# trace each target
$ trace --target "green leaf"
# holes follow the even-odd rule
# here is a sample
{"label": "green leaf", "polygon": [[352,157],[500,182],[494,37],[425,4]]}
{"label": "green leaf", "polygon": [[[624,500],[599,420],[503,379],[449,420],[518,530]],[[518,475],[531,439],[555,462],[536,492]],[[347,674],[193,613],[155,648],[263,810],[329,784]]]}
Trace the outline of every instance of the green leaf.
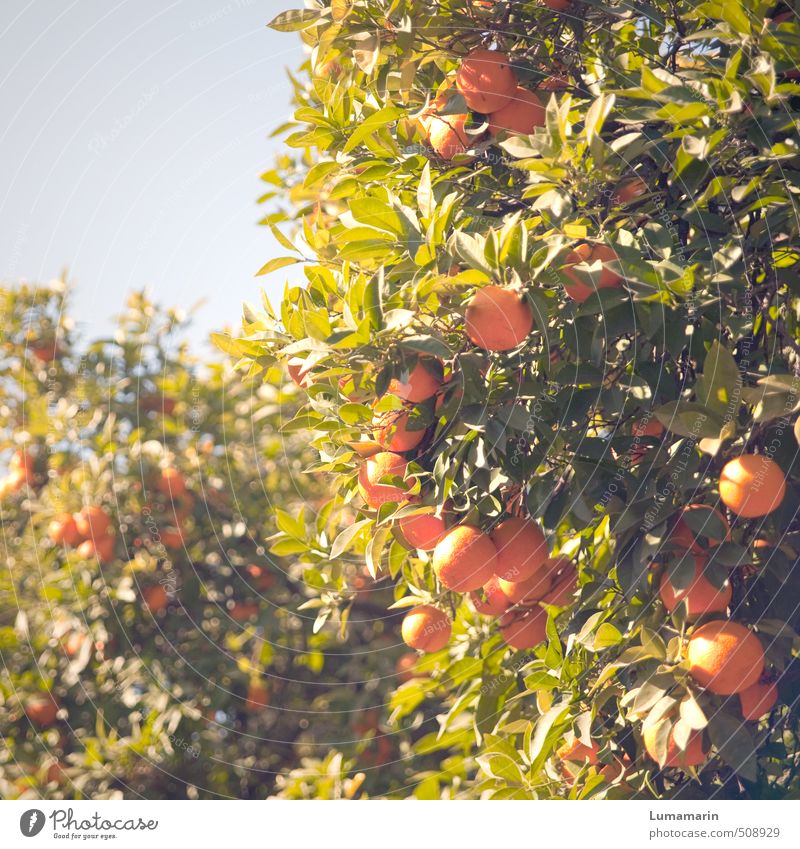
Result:
{"label": "green leaf", "polygon": [[263,276],[279,269],[302,262],[302,260],[295,257],[276,257],[267,262],[256,274],[255,276]]}
{"label": "green leaf", "polygon": [[267,25],[267,27],[280,32],[292,32],[301,30],[308,27],[319,19],[320,15],[318,11],[310,9],[284,11],[271,20]]}
{"label": "green leaf", "polygon": [[730,352],[715,340],[706,356],[702,375],[698,378],[695,390],[698,403],[729,419],[735,418],[741,399],[742,380],[739,368]]}
{"label": "green leaf", "polygon": [[655,415],[665,428],[678,435],[698,440],[708,437],[717,438],[723,425],[721,417],[706,407],[699,404],[682,401],[671,401],[655,410]]}

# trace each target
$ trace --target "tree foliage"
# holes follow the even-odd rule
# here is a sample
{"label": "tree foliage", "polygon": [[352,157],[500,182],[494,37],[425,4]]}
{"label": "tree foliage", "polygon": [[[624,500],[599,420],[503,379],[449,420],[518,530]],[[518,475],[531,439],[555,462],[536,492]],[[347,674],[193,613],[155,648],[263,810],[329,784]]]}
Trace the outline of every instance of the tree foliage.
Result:
{"label": "tree foliage", "polygon": [[[63,284],[0,288],[4,335],[0,347],[0,468],[8,473],[0,507],[2,522],[0,584],[0,795],[5,798],[263,798],[274,793],[299,794],[305,775],[331,775],[330,787],[319,786],[333,798],[361,792],[380,793],[389,789],[391,770],[376,768],[390,759],[403,738],[386,739],[379,731],[377,708],[383,704],[398,653],[384,623],[369,614],[382,589],[354,585],[353,641],[343,646],[334,631],[313,629],[314,617],[296,609],[312,596],[292,555],[312,522],[321,533],[326,524],[325,495],[315,480],[300,473],[312,457],[304,437],[280,432],[298,404],[293,385],[245,386],[229,367],[197,359],[183,340],[186,316],[156,307],[144,294],[133,294],[110,337],[82,343],[73,325]],[[86,508],[104,510],[111,529],[111,551],[85,549],[102,535],[96,524],[88,540],[62,539],[54,530]],[[346,784],[332,778],[358,754],[367,773]],[[268,538],[280,529],[279,555],[267,553]],[[385,651],[365,653],[362,646],[384,645]]]}
{"label": "tree foliage", "polygon": [[[317,454],[308,471],[326,475],[335,497],[324,533],[312,527],[302,543],[283,530],[274,550],[291,543],[316,594],[317,624],[348,621],[347,575],[354,561],[392,579],[396,609],[427,602],[446,610],[454,622],[450,645],[428,657],[435,674],[403,684],[390,698],[390,727],[413,732],[416,757],[438,754],[438,771],[414,768],[414,793],[423,798],[465,794],[507,799],[558,796],[782,796],[797,793],[798,726],[798,383],[800,372],[797,202],[800,28],[792,7],[756,0],[551,3],[385,0],[310,3],[273,20],[274,29],[299,33],[310,55],[294,80],[296,108],[277,167],[264,175],[267,224],[287,253],[261,269],[290,275],[280,305],[245,308],[243,335],[223,341],[250,379],[270,381],[276,362],[285,365],[305,390],[305,403],[282,432],[309,435]],[[507,517],[532,517],[545,529],[550,553],[578,564],[579,590],[562,604],[548,604],[546,639],[531,650],[510,651],[494,619],[478,615],[468,600],[437,581],[429,555],[404,544],[397,520],[425,510],[489,532]],[[691,676],[685,645],[699,624],[680,604],[669,614],[658,592],[663,575],[679,590],[690,585],[696,565],[692,547],[701,553],[701,574],[713,587],[731,589],[727,615],[758,635],[780,698],[760,722],[744,721],[738,698],[714,695]],[[487,134],[491,117],[470,110],[453,78],[476,47],[506,53],[518,81],[545,105],[544,119],[534,132]],[[358,493],[358,471],[376,450],[373,415],[402,408],[424,439],[408,454],[412,500],[368,508]],[[787,479],[780,507],[750,519],[726,510],[719,500],[721,471],[743,453],[774,459]],[[533,331],[507,350],[486,351],[469,338],[467,307],[489,285],[517,292],[533,317]],[[405,408],[397,390],[421,362],[440,386],[434,396]],[[426,126],[432,110],[442,119],[460,116],[464,154],[437,146]],[[709,755],[696,767],[665,766],[673,743],[679,756],[699,731]],[[555,755],[575,739],[596,752],[590,758]],[[647,756],[642,733],[655,740]]]}

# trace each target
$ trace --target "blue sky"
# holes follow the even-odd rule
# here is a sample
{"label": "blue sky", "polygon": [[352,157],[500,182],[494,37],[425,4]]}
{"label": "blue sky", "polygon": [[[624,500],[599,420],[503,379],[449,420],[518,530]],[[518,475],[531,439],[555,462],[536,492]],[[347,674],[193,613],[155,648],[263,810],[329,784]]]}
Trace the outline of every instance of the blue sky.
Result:
{"label": "blue sky", "polygon": [[192,333],[197,340],[226,324],[238,324],[241,300],[257,300],[261,284],[274,294],[282,288],[286,270],[256,281],[253,274],[268,259],[283,252],[266,229],[255,225],[262,211],[254,204],[263,187],[257,176],[271,165],[277,144],[268,134],[290,116],[290,89],[284,69],[298,65],[302,55],[298,36],[269,31],[264,24],[282,9],[303,6],[300,0],[0,0],[0,280],[46,281],[67,269],[74,286],[73,313],[88,335],[104,332],[130,289],[148,287],[162,303],[187,307],[206,297]]}

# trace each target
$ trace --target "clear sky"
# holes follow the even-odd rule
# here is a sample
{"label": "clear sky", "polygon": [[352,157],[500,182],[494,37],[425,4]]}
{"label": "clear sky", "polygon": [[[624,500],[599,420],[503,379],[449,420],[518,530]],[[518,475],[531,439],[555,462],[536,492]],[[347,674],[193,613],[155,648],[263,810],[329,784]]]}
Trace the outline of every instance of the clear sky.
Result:
{"label": "clear sky", "polygon": [[257,300],[261,284],[274,294],[282,288],[286,270],[256,281],[254,274],[269,257],[286,253],[256,221],[264,211],[254,203],[263,188],[258,174],[270,167],[277,143],[268,134],[291,115],[286,67],[295,68],[302,56],[298,35],[272,32],[264,24],[283,9],[303,6],[299,0],[0,0],[0,280],[46,281],[67,269],[74,286],[73,313],[88,334],[103,333],[131,288],[148,287],[164,304],[188,307],[204,297],[208,301],[197,316],[193,336],[198,339],[226,324],[239,324],[241,300]]}

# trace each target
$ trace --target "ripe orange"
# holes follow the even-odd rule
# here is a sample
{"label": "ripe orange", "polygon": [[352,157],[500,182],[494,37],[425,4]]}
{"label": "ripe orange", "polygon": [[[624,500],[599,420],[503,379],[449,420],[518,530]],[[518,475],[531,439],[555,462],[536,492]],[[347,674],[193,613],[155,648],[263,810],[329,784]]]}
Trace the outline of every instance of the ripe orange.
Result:
{"label": "ripe orange", "polygon": [[77,555],[84,560],[89,560],[96,559],[101,563],[108,563],[114,561],[114,538],[109,533],[89,539],[87,539],[80,543],[75,550]]}
{"label": "ripe orange", "polygon": [[373,437],[385,450],[400,453],[411,451],[419,445],[426,433],[425,429],[409,430],[407,426],[409,421],[410,413],[406,410],[391,410],[380,413],[376,413],[373,418]]}
{"label": "ripe orange", "polygon": [[426,359],[420,358],[411,371],[404,369],[399,378],[393,378],[390,382],[387,392],[403,400],[414,404],[423,402],[434,396],[440,387],[440,381],[426,364]]}
{"label": "ripe orange", "polygon": [[517,79],[510,65],[509,58],[505,53],[479,48],[474,50],[463,60],[456,76],[456,85],[470,109],[486,114],[499,110],[511,99],[517,87]]}
{"label": "ripe orange", "polygon": [[687,654],[690,675],[702,687],[717,695],[731,695],[740,693],[758,681],[764,669],[764,652],[758,637],[743,625],[729,620],[714,620],[703,625],[694,632],[688,643]]}
{"label": "ripe orange", "polygon": [[54,340],[50,342],[44,342],[38,343],[31,348],[33,355],[42,362],[47,363],[55,360],[58,355],[58,347],[57,342]]}
{"label": "ripe orange", "polygon": [[566,606],[572,602],[578,585],[578,570],[573,562],[565,558],[550,558],[545,564],[545,570],[550,579],[550,586],[542,598],[542,602],[555,606]]}
{"label": "ripe orange", "polygon": [[557,750],[556,755],[561,762],[561,770],[569,786],[573,785],[574,781],[583,765],[597,766],[597,772],[610,782],[618,778],[625,768],[625,761],[616,756],[611,764],[602,764],[598,757],[600,748],[596,741],[592,740],[590,746],[584,745],[575,735],[570,735],[565,743]]}
{"label": "ripe orange", "polygon": [[547,544],[543,533],[538,524],[530,519],[512,517],[500,523],[491,533],[491,539],[497,550],[496,575],[506,581],[517,582],[527,580],[542,569],[548,557]]}
{"label": "ripe orange", "polygon": [[238,622],[243,622],[256,617],[259,612],[259,606],[257,602],[253,601],[236,601],[231,607],[229,612],[232,619]]}
{"label": "ripe orange", "polygon": [[722,470],[719,483],[719,494],[722,501],[732,512],[744,518],[755,518],[765,516],[778,508],[782,502],[786,491],[786,484],[783,472],[773,460],[761,455],[745,454],[728,462]]}
{"label": "ripe orange", "polygon": [[62,513],[56,515],[49,523],[47,532],[49,537],[54,544],[60,545],[75,546],[81,540],[81,536],[78,531],[74,518],[70,513]]}
{"label": "ripe orange", "polygon": [[111,524],[111,520],[108,514],[103,508],[96,506],[87,506],[74,516],[76,528],[81,537],[85,539],[101,537],[105,536],[108,532]]}
{"label": "ripe orange", "polygon": [[261,591],[269,589],[276,583],[276,577],[264,567],[254,564],[247,564],[246,571],[253,585],[256,589]]}
{"label": "ripe orange", "polygon": [[57,715],[60,708],[57,700],[51,693],[43,693],[34,696],[25,704],[24,709],[27,718],[34,724],[42,728],[50,726],[56,721]]}
{"label": "ripe orange", "polygon": [[648,186],[641,177],[637,176],[621,181],[617,187],[613,197],[614,201],[618,204],[627,204],[639,198],[648,192]]}
{"label": "ripe orange", "polygon": [[694,578],[687,587],[677,588],[670,583],[667,572],[662,575],[659,590],[659,595],[668,612],[672,613],[682,603],[687,613],[687,619],[691,621],[709,613],[724,613],[731,601],[732,595],[732,589],[730,583],[726,580],[722,588],[715,586],[703,574],[705,562],[704,558],[695,556]]}
{"label": "ripe orange", "polygon": [[142,589],[142,595],[145,605],[150,612],[154,614],[162,611],[166,609],[168,602],[168,594],[166,588],[160,584],[148,585]]}
{"label": "ripe orange", "polygon": [[[650,437],[659,438],[664,432],[663,426],[655,417],[648,420],[642,420],[634,423],[631,428],[631,436],[635,438]],[[643,444],[638,440],[631,446],[631,463],[636,464],[646,455],[651,446]]]}
{"label": "ripe orange", "polygon": [[437,544],[432,554],[432,565],[437,578],[446,588],[463,593],[482,588],[493,576],[496,569],[496,550],[491,538],[475,527],[461,525],[450,529]]}
{"label": "ripe orange", "polygon": [[445,647],[449,641],[451,635],[452,627],[449,619],[443,611],[431,605],[420,605],[410,610],[403,619],[401,630],[403,640],[411,648],[424,652],[435,652]]}
{"label": "ripe orange", "polygon": [[[695,767],[701,765],[706,759],[708,750],[704,743],[703,732],[698,730],[692,731],[688,740],[685,751],[680,751],[674,739],[674,727],[670,732],[667,745],[667,752],[665,761],[661,767],[680,768]],[[655,724],[643,730],[642,736],[645,749],[649,755],[654,761],[658,762],[656,750],[656,740],[659,724]]]}
{"label": "ripe orange", "polygon": [[483,587],[470,593],[470,599],[477,612],[484,615],[494,616],[498,616],[504,613],[510,605],[511,601],[508,596],[504,593],[496,576],[493,576]]}
{"label": "ripe orange", "polygon": [[500,621],[500,631],[505,642],[513,648],[520,650],[533,648],[546,640],[547,613],[537,606],[528,609],[520,610],[509,610],[502,615]]}
{"label": "ripe orange", "polygon": [[775,683],[758,681],[739,694],[742,714],[744,719],[756,721],[771,711],[778,699],[778,691]]}
{"label": "ripe orange", "polygon": [[604,263],[596,284],[598,289],[609,288],[619,288],[622,284],[623,278],[606,264],[618,261],[618,257],[615,251],[608,245],[593,243],[583,243],[567,255],[565,265],[565,273],[573,282],[565,286],[565,290],[568,296],[579,303],[584,302],[595,290],[571,270],[570,266],[584,263],[591,265],[597,262]]}
{"label": "ripe orange", "polygon": [[250,713],[261,713],[269,704],[269,689],[265,683],[257,681],[251,681],[248,687],[247,696],[245,702],[245,710]]}
{"label": "ripe orange", "polygon": [[508,597],[510,601],[516,604],[532,605],[542,600],[551,588],[552,580],[546,569],[543,568],[528,579],[518,582],[513,582],[498,578],[498,584],[503,593]]}
{"label": "ripe orange", "polygon": [[413,482],[408,480],[406,488],[387,483],[379,483],[382,479],[388,477],[405,478],[408,464],[400,455],[389,452],[380,452],[367,459],[361,466],[358,477],[358,487],[360,495],[368,506],[374,509],[379,508],[382,504],[391,502],[396,503],[407,499],[407,491]]}
{"label": "ripe orange", "polygon": [[66,637],[62,643],[65,653],[69,657],[74,657],[78,655],[83,645],[89,636],[84,632],[79,630],[72,630]]}
{"label": "ripe orange", "polygon": [[502,107],[489,115],[489,131],[494,136],[504,133],[528,135],[533,133],[536,128],[545,126],[545,108],[536,94],[522,87],[518,87],[513,94],[511,100]]}
{"label": "ripe orange", "polygon": [[428,674],[417,670],[418,655],[413,652],[406,652],[399,657],[395,666],[395,673],[399,683],[402,684],[414,679],[428,677]]}
{"label": "ripe orange", "polygon": [[168,529],[160,532],[160,539],[162,543],[166,548],[179,549],[183,547],[184,543],[184,539],[182,531],[178,529]]}
{"label": "ripe orange", "polygon": [[173,499],[183,497],[186,493],[186,483],[183,474],[177,469],[169,467],[161,470],[160,474],[156,482],[156,488],[158,492]]}
{"label": "ripe orange", "polygon": [[572,0],[542,0],[543,4],[550,9],[554,11],[563,11],[571,4]]}
{"label": "ripe orange", "polygon": [[672,542],[686,550],[698,554],[705,554],[705,548],[701,546],[692,530],[684,518],[689,511],[705,511],[708,515],[707,521],[703,522],[703,529],[708,531],[699,535],[707,538],[710,546],[718,546],[722,541],[711,536],[712,531],[720,524],[726,531],[724,541],[730,541],[731,537],[729,524],[726,517],[718,510],[707,505],[699,504],[691,504],[686,506],[677,520],[668,538]]}
{"label": "ripe orange", "polygon": [[426,125],[427,129],[426,138],[432,149],[443,159],[451,161],[456,157],[464,154],[478,141],[478,137],[471,137],[465,128],[470,116],[466,114],[440,115],[434,113],[428,117]]}
{"label": "ripe orange", "polygon": [[292,381],[300,388],[308,388],[313,382],[313,376],[310,372],[309,368],[304,362],[300,363],[290,363],[287,363],[287,371]]}
{"label": "ripe orange", "polygon": [[477,346],[489,351],[505,351],[514,349],[527,338],[533,327],[533,314],[529,305],[516,290],[494,285],[488,285],[478,290],[468,303],[465,316],[466,330],[469,339]]}
{"label": "ripe orange", "polygon": [[26,449],[18,449],[12,456],[9,462],[10,471],[23,470],[28,474],[28,477],[32,477],[34,473],[35,459]]}
{"label": "ripe orange", "polygon": [[445,519],[431,514],[418,514],[399,518],[398,523],[398,528],[403,537],[410,546],[423,551],[432,551],[446,531]]}

